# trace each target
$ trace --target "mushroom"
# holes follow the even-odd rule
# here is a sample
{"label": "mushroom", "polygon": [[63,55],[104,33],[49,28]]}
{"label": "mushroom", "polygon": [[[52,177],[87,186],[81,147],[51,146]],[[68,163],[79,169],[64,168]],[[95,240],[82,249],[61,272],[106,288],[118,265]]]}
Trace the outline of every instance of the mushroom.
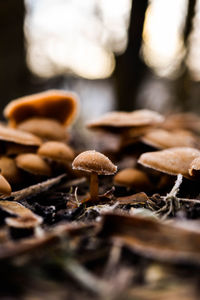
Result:
{"label": "mushroom", "polygon": [[43,139],[48,140],[66,140],[67,138],[67,133],[65,128],[61,123],[54,119],[37,117],[38,118],[34,117],[35,118],[31,118],[24,121],[19,124],[18,129],[22,130],[23,131],[29,132]]}
{"label": "mushroom", "polygon": [[72,168],[76,170],[79,170],[90,173],[90,194],[91,200],[97,200],[98,198],[98,175],[111,175],[117,172],[117,168],[110,160],[110,159],[101,153],[94,150],[90,150],[81,153],[75,158],[72,164]]}
{"label": "mushroom", "polygon": [[18,167],[32,174],[37,175],[46,176],[50,176],[51,174],[51,169],[50,167],[39,155],[31,153],[27,153],[25,154],[21,154],[16,157],[16,163]]}
{"label": "mushroom", "polygon": [[191,164],[189,170],[189,172],[190,176],[197,177],[199,177],[200,173],[200,156],[196,158],[191,162]]}
{"label": "mushroom", "polygon": [[0,159],[0,167],[1,173],[6,179],[11,184],[15,184],[19,183],[22,177],[21,178],[20,170],[17,168],[15,160],[11,158],[4,156],[3,155]]}
{"label": "mushroom", "polygon": [[39,146],[33,146],[18,144],[10,142],[6,142],[5,149],[5,154],[8,156],[15,156],[19,154],[26,153],[32,153],[36,152],[36,151],[38,147]]}
{"label": "mushroom", "polygon": [[200,133],[200,117],[197,115],[193,113],[189,112],[184,112],[182,113],[172,114],[166,117],[166,118],[162,125],[162,128],[169,130],[180,129],[184,129],[189,130],[198,134]]}
{"label": "mushroom", "polygon": [[33,216],[28,214],[20,217],[7,217],[5,220],[7,225],[12,226],[10,227],[20,228],[24,228],[28,229],[33,228],[41,224],[42,222],[42,218],[38,216]]}
{"label": "mushroom", "polygon": [[10,128],[0,125],[0,140],[6,142],[11,142],[17,144],[25,145],[30,146],[37,146],[41,145],[42,142],[40,138],[30,133],[15,129]]}
{"label": "mushroom", "polygon": [[0,174],[0,194],[6,195],[10,195],[12,191],[10,184],[8,182],[3,175]]}
{"label": "mushroom", "polygon": [[26,215],[19,217],[8,217],[5,219],[5,223],[9,226],[11,236],[15,239],[24,238],[34,234],[36,228],[41,224],[43,220],[40,216],[27,214],[28,215]]}
{"label": "mushroom", "polygon": [[108,130],[115,131],[115,129],[124,129],[137,127],[141,127],[158,124],[162,123],[164,121],[164,117],[158,113],[150,110],[146,110],[145,109],[141,110],[136,110],[132,112],[115,111],[108,113],[96,120],[87,124],[87,127],[92,129],[96,129],[100,128]]}
{"label": "mushroom", "polygon": [[75,117],[77,110],[77,98],[74,93],[58,90],[49,90],[43,92],[23,97],[12,101],[5,107],[4,111],[4,115],[9,121],[10,127],[16,127],[22,122],[33,117],[41,117],[48,118],[56,120],[62,124],[67,125],[71,124]]}
{"label": "mushroom", "polygon": [[138,170],[134,168],[127,168],[118,172],[114,177],[114,183],[117,185],[124,186],[130,188],[132,187],[136,189],[137,190],[145,189],[149,189],[151,188],[151,184],[149,179],[145,172]]}
{"label": "mushroom", "polygon": [[65,144],[61,142],[53,141],[49,141],[44,143],[39,147],[39,148],[37,153],[41,156],[47,158],[63,163],[70,162],[73,160],[75,155],[73,149],[66,144]]}
{"label": "mushroom", "polygon": [[144,166],[157,170],[161,172],[166,173],[172,175],[176,175],[181,174],[185,177],[191,179],[191,177],[189,174],[189,170],[191,162],[196,158],[200,156],[200,152],[198,149],[186,147],[178,147],[176,148],[172,148],[164,150],[152,152],[143,153],[139,158],[138,162]]}
{"label": "mushroom", "polygon": [[162,123],[164,119],[164,117],[158,113],[150,110],[136,110],[132,112],[115,111],[108,113],[96,120],[87,124],[87,128],[94,130],[99,130],[105,133],[111,133],[117,135],[119,142],[118,140],[119,147],[115,150],[119,150],[131,144],[135,144],[138,140],[138,138],[145,134],[149,130],[154,127]]}
{"label": "mushroom", "polygon": [[148,145],[149,145],[158,149],[162,149],[176,147],[199,147],[200,143],[199,138],[198,138],[193,134],[189,131],[185,130],[180,130],[182,129],[171,131],[172,132],[162,129],[155,129],[148,132],[142,137],[141,136],[141,141]]}

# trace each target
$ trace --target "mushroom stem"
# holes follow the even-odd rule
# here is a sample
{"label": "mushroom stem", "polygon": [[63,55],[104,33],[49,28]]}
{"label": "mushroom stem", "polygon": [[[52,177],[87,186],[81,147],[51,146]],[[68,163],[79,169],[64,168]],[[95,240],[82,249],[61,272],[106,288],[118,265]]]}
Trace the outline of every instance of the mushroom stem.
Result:
{"label": "mushroom stem", "polygon": [[95,200],[94,201],[98,199],[98,177],[97,173],[93,172],[92,171],[90,178],[90,192],[91,200]]}

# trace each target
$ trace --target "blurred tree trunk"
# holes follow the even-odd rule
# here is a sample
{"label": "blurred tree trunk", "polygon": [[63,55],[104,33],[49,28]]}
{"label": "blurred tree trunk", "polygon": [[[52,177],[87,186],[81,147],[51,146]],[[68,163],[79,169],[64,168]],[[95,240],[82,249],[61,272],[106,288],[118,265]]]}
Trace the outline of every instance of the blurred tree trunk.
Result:
{"label": "blurred tree trunk", "polygon": [[185,50],[185,54],[182,60],[181,69],[181,74],[179,78],[175,81],[176,107],[177,105],[181,110],[185,111],[190,110],[192,105],[191,104],[190,94],[192,86],[192,82],[193,83],[191,78],[187,67],[186,62],[188,56],[190,44],[189,41],[189,36],[193,29],[193,21],[195,16],[196,0],[188,0],[188,4],[187,9],[185,20],[185,24],[183,32],[183,38]]}
{"label": "blurred tree trunk", "polygon": [[116,86],[117,98],[117,108],[120,110],[132,110],[134,107],[134,102],[136,98],[139,86],[144,73],[145,68],[144,64],[140,58],[140,50],[142,42],[142,36],[145,14],[148,4],[148,0],[132,0],[132,4],[130,20],[130,24],[128,34],[128,43],[126,51],[121,55],[116,57],[116,68],[114,74],[114,78]]}
{"label": "blurred tree trunk", "polygon": [[23,0],[8,0],[4,1],[0,1],[0,87],[1,97],[0,108],[1,110],[8,101],[15,97],[23,95],[30,90],[30,80],[31,76],[28,69],[26,65],[24,33],[23,29],[25,13],[25,6]]}

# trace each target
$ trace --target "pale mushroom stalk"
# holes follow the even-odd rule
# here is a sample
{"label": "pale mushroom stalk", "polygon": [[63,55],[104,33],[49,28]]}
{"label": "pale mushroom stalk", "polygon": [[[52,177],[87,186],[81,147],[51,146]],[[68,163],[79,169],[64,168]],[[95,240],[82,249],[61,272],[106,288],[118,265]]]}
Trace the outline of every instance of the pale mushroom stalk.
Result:
{"label": "pale mushroom stalk", "polygon": [[98,191],[99,187],[98,180],[98,174],[94,172],[92,172],[90,176],[90,193],[91,199],[96,200],[98,199]]}

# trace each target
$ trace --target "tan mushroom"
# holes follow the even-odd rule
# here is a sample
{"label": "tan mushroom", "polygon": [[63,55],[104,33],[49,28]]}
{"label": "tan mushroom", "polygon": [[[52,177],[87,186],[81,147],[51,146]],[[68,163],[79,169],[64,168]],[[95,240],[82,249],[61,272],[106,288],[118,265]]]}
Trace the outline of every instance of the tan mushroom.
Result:
{"label": "tan mushroom", "polygon": [[41,145],[42,142],[40,138],[30,133],[15,129],[10,128],[0,125],[0,141],[8,142],[12,142],[12,143],[25,145],[30,146],[37,146]]}
{"label": "tan mushroom", "polygon": [[185,129],[199,134],[200,132],[200,117],[197,115],[193,113],[189,112],[186,112],[182,113],[172,114],[166,117],[165,120],[162,125],[162,128],[169,130],[180,129]]}
{"label": "tan mushroom", "polygon": [[114,177],[114,183],[117,185],[124,186],[129,188],[133,187],[137,190],[145,189],[143,190],[149,189],[151,188],[151,184],[149,179],[145,172],[142,171],[134,168],[127,168],[118,172]]}
{"label": "tan mushroom", "polygon": [[176,147],[199,147],[200,143],[199,138],[198,138],[189,131],[178,129],[180,130],[170,131],[172,132],[162,129],[155,129],[148,132],[142,137],[141,136],[141,141],[148,145],[149,145],[158,149],[162,149]]}
{"label": "tan mushroom", "polygon": [[111,175],[117,172],[117,167],[110,161],[108,157],[107,157],[101,153],[97,152],[94,150],[90,150],[81,153],[75,158],[72,164],[73,169],[78,170],[79,170],[90,173],[90,192],[91,200],[97,200],[98,198],[98,175]]}
{"label": "tan mushroom", "polygon": [[21,217],[7,217],[5,220],[6,224],[13,228],[22,229],[31,229],[36,227],[42,223],[42,218],[38,216],[36,218],[36,215],[34,216],[28,214]]}
{"label": "tan mushroom", "polygon": [[197,177],[199,177],[200,175],[200,156],[196,158],[191,162],[191,164],[189,170],[189,172],[190,176]]}
{"label": "tan mushroom", "polygon": [[25,145],[13,143],[11,142],[6,142],[5,147],[5,152],[4,154],[8,156],[15,156],[19,154],[26,153],[35,153],[38,147],[38,146]]}
{"label": "tan mushroom", "polygon": [[51,169],[47,162],[44,161],[39,155],[31,153],[27,153],[25,154],[21,154],[16,157],[16,162],[17,166],[25,171],[35,175],[44,176],[50,176],[51,174]]}
{"label": "tan mushroom", "polygon": [[121,129],[125,128],[138,127],[143,126],[141,127],[148,126],[154,124],[159,124],[163,122],[164,118],[163,116],[156,112],[149,110],[144,110],[136,110],[132,112],[113,111],[113,112],[108,113],[98,119],[98,120],[88,123],[87,127],[93,129],[104,128],[112,130],[121,128]]}
{"label": "tan mushroom", "polygon": [[194,148],[182,147],[178,148],[172,148],[164,150],[152,152],[148,152],[141,155],[138,161],[138,162],[144,166],[169,174],[174,175],[182,174],[183,176],[187,178],[191,178],[188,171],[190,167],[191,162],[196,158],[200,156],[200,151]]}
{"label": "tan mushroom", "polygon": [[42,144],[39,148],[37,153],[41,156],[45,158],[48,158],[52,160],[64,163],[70,162],[74,159],[75,155],[75,154],[72,148],[62,142],[50,141]]}
{"label": "tan mushroom", "polygon": [[7,180],[6,181],[5,177],[0,174],[0,194],[6,195],[10,195],[12,191],[11,187]]}
{"label": "tan mushroom", "polygon": [[118,137],[118,146],[114,152],[121,150],[123,148],[135,143],[138,142],[139,138],[147,132],[153,127],[157,126],[163,122],[164,117],[158,113],[150,110],[136,110],[132,112],[115,111],[108,113],[96,120],[87,124],[87,128],[94,130],[103,131],[105,137],[105,133],[112,133]]}
{"label": "tan mushroom", "polygon": [[38,118],[31,118],[20,123],[18,127],[17,128],[23,131],[29,132],[43,139],[48,140],[67,140],[68,134],[67,136],[66,128],[59,122],[54,119],[45,118],[41,118],[37,117]]}
{"label": "tan mushroom", "polygon": [[2,156],[0,159],[0,165],[1,175],[2,175],[7,179],[10,184],[16,184],[20,182],[22,178],[21,174],[18,168],[17,168],[15,160],[11,158],[5,157],[7,156]]}
{"label": "tan mushroom", "polygon": [[61,123],[65,125],[70,125],[74,119],[77,112],[77,98],[74,93],[58,90],[49,90],[43,92],[23,97],[12,101],[5,107],[4,111],[4,115],[9,121],[10,127],[16,127],[22,122],[33,117],[38,117],[54,119]]}

